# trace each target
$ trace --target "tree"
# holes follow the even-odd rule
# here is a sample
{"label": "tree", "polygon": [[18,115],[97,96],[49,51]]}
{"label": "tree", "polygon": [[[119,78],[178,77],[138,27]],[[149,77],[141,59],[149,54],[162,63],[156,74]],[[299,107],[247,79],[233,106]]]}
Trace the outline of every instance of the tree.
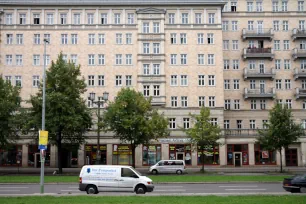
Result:
{"label": "tree", "polygon": [[277,103],[273,108],[273,109],[269,111],[269,123],[265,123],[266,129],[258,130],[260,135],[258,138],[258,143],[264,148],[268,150],[275,151],[279,151],[280,155],[281,161],[280,171],[282,172],[282,148],[287,148],[291,144],[296,141],[299,137],[303,135],[303,131],[302,126],[293,122],[291,110]]}
{"label": "tree", "polygon": [[208,147],[215,147],[219,143],[217,142],[220,138],[221,129],[217,125],[213,125],[211,122],[210,115],[210,109],[206,107],[202,107],[199,115],[196,115],[190,114],[191,118],[195,121],[195,123],[193,127],[188,129],[184,129],[185,133],[187,134],[191,141],[197,148],[201,153],[202,166],[201,171],[204,172],[204,152],[207,146]]}
{"label": "tree", "polygon": [[156,109],[153,109],[151,105],[151,99],[147,100],[140,92],[136,92],[135,90],[126,88],[128,89],[121,89],[116,98],[115,101],[110,103],[105,112],[103,120],[107,125],[108,123],[109,130],[115,132],[115,137],[119,138],[121,142],[130,144],[132,151],[132,166],[135,167],[135,149],[138,145],[143,144],[148,144],[151,140],[155,140],[160,137],[166,137],[168,134],[167,125],[168,127],[168,121],[164,118],[163,114],[159,114]]}
{"label": "tree", "polygon": [[[52,60],[52,65],[46,72],[46,106],[45,123],[46,129],[49,133],[49,140],[57,145],[58,149],[58,163],[59,173],[62,174],[62,162],[61,158],[62,148],[62,143],[68,143],[79,146],[77,145],[84,143],[85,139],[84,134],[92,123],[90,110],[86,106],[85,101],[81,96],[86,90],[86,86],[84,78],[80,78],[81,74],[80,70],[80,66],[75,66],[75,64],[70,62],[66,63],[63,59],[62,53],[60,53],[55,64]],[[31,115],[30,126],[36,130],[41,129],[42,107],[42,87],[40,87],[39,91],[35,96],[31,96],[31,101],[32,107],[30,113]]]}
{"label": "tree", "polygon": [[20,91],[20,87],[16,86],[12,86],[10,82],[3,80],[2,75],[0,75],[0,149],[14,142],[18,139],[19,135],[19,115],[21,98],[19,97]]}

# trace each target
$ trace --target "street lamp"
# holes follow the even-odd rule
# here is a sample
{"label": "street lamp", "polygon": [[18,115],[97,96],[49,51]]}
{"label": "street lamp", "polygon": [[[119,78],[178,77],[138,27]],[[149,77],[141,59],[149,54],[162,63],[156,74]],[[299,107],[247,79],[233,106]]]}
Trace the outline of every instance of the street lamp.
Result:
{"label": "street lamp", "polygon": [[95,93],[93,92],[92,91],[89,95],[89,99],[92,103],[93,104],[97,104],[98,106],[98,111],[97,134],[97,147],[96,160],[96,164],[100,164],[101,157],[100,150],[100,111],[101,105],[104,106],[102,105],[108,101],[109,92],[105,92],[104,91],[103,96],[101,101],[99,96],[97,101],[95,101]]}

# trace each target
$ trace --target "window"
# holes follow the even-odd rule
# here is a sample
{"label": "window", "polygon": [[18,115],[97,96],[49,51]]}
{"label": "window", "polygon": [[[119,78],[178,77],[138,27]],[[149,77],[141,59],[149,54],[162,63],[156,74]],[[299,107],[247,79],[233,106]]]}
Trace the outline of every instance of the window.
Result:
{"label": "window", "polygon": [[254,70],[256,67],[256,62],[254,60],[250,60],[248,63],[248,67],[250,70]]}
{"label": "window", "polygon": [[45,39],[49,42],[46,44],[50,44],[51,42],[51,34],[44,34],[44,39]]}
{"label": "window", "polygon": [[95,43],[95,34],[88,34],[88,44],[90,45],[94,45]]}
{"label": "window", "polygon": [[5,76],[5,81],[11,84],[12,84],[12,76]]}
{"label": "window", "polygon": [[33,65],[38,66],[40,65],[40,55],[33,55]]}
{"label": "window", "polygon": [[88,78],[88,86],[94,86],[95,84],[95,78],[94,80],[95,76],[93,75],[89,75]]}
{"label": "window", "polygon": [[248,30],[250,31],[254,30],[254,21],[248,21]]}
{"label": "window", "polygon": [[150,32],[149,29],[149,23],[143,23],[143,33],[149,33]]}
{"label": "window", "polygon": [[13,44],[13,34],[8,34],[6,35],[7,39],[7,44]]}
{"label": "window", "polygon": [[230,62],[229,60],[224,60],[224,64],[223,62],[224,66],[224,70],[229,70]]}
{"label": "window", "polygon": [[204,65],[204,54],[198,54],[198,65]]}
{"label": "window", "polygon": [[239,90],[240,88],[240,80],[238,79],[234,79],[233,82],[234,86],[234,90]]}
{"label": "window", "polygon": [[80,24],[80,14],[74,14],[74,19],[73,23],[76,24]]}
{"label": "window", "polygon": [[[184,129],[189,129],[190,127],[190,118],[183,118],[183,125]],[[306,125],[305,128],[306,130]]]}
{"label": "window", "polygon": [[149,90],[150,90],[150,86],[148,85],[144,85],[143,88],[143,95],[145,96],[149,96],[150,95]]}
{"label": "window", "polygon": [[176,129],[176,119],[174,118],[169,118],[169,128],[172,129]]}
{"label": "window", "polygon": [[237,31],[238,29],[238,21],[232,21],[232,31]]}
{"label": "window", "polygon": [[103,54],[99,54],[98,57],[98,64],[101,65],[105,65],[105,55]]}
{"label": "window", "polygon": [[283,41],[284,45],[284,50],[289,50],[290,48],[289,40],[285,40]]}
{"label": "window", "polygon": [[122,34],[118,33],[116,35],[116,44],[122,44]]}
{"label": "window", "polygon": [[39,76],[36,75],[32,77],[32,83],[33,81],[32,86],[36,88],[39,87]]}
{"label": "window", "polygon": [[13,23],[12,20],[12,14],[8,13],[7,15],[6,13],[6,24],[9,25]]}
{"label": "window", "polygon": [[211,118],[209,122],[213,125],[215,126],[218,125],[218,121],[217,118]]}
{"label": "window", "polygon": [[173,86],[177,86],[178,85],[177,76],[178,75],[171,75],[171,81],[170,85]]}
{"label": "window", "polygon": [[6,65],[12,65],[13,63],[12,64],[13,59],[12,61],[12,55],[6,55]]}
{"label": "window", "polygon": [[126,65],[132,65],[132,54],[126,54]]}
{"label": "window", "polygon": [[148,43],[143,43],[143,53],[145,54],[149,54],[150,53],[150,49],[148,48],[150,48],[150,44]]}
{"label": "window", "polygon": [[23,25],[26,24],[26,14],[19,14],[19,24]]}
{"label": "window", "polygon": [[286,105],[288,109],[291,109],[292,107],[292,99],[286,99]]}
{"label": "window", "polygon": [[33,14],[34,21],[34,25],[39,25],[40,23],[40,14]]}
{"label": "window", "polygon": [[177,63],[177,55],[175,54],[171,54],[171,58],[170,62],[171,60],[171,65],[176,65]]}
{"label": "window", "polygon": [[93,54],[89,54],[88,57],[88,65],[95,65],[95,55]]}
{"label": "window", "polygon": [[17,44],[21,45],[22,43],[23,45],[23,34],[18,34],[16,35],[17,37]]}
{"label": "window", "polygon": [[285,70],[289,70],[291,68],[291,64],[289,59],[285,59],[284,62],[284,68]]}
{"label": "window", "polygon": [[15,86],[22,87],[22,77],[20,76],[15,76]]}
{"label": "window", "polygon": [[242,120],[238,120],[236,121],[237,123],[237,129],[242,129]]}
{"label": "window", "polygon": [[175,24],[175,14],[173,13],[169,13],[169,24]]}
{"label": "window", "polygon": [[226,90],[230,90],[230,80],[228,79],[224,79],[224,89]]}
{"label": "window", "polygon": [[208,54],[208,65],[214,65],[215,64],[214,55],[215,54]]}
{"label": "window", "polygon": [[34,34],[34,44],[40,44],[40,34]]}
{"label": "window", "polygon": [[88,13],[87,16],[87,21],[88,19],[87,23],[90,24],[94,24],[94,14],[92,13]]}
{"label": "window", "polygon": [[256,110],[257,106],[256,108],[257,102],[256,100],[251,100],[251,110]]}
{"label": "window", "polygon": [[160,52],[160,43],[153,43],[153,54],[159,54]]}
{"label": "window", "polygon": [[126,86],[132,86],[132,75],[126,75]]}
{"label": "window", "polygon": [[118,86],[122,86],[122,76],[120,75],[116,75],[115,80],[116,78],[115,83],[115,85]]}
{"label": "window", "polygon": [[209,96],[209,107],[215,107],[215,96]]}
{"label": "window", "polygon": [[212,33],[208,33],[207,36],[207,43],[210,44],[214,44],[214,34]]}
{"label": "window", "polygon": [[181,83],[180,81],[181,85],[182,86],[188,86],[188,76],[186,75],[181,75]]}
{"label": "window", "polygon": [[256,120],[250,120],[250,129],[255,129],[256,124],[255,121]]}
{"label": "window", "polygon": [[134,24],[134,14],[132,13],[128,13],[128,24]]}
{"label": "window", "polygon": [[196,13],[195,16],[195,23],[197,24],[201,24],[202,22],[202,14],[200,13]]}
{"label": "window", "polygon": [[122,54],[117,54],[115,55],[116,59],[116,65],[122,65]]}
{"label": "window", "polygon": [[229,29],[229,22],[227,21],[222,21],[222,30],[224,31],[228,31]]}
{"label": "window", "polygon": [[278,5],[278,1],[273,1],[272,4],[273,4],[272,7],[272,11],[274,12],[278,12],[278,7],[279,9]]}
{"label": "window", "polygon": [[280,40],[274,40],[274,49],[276,50],[280,50]]}
{"label": "window", "polygon": [[185,33],[181,33],[180,36],[180,43],[183,44],[187,44],[187,34]]}
{"label": "window", "polygon": [[298,11],[304,11],[304,1],[298,1]]}
{"label": "window", "polygon": [[208,75],[208,86],[215,86],[215,75]]}
{"label": "window", "polygon": [[282,1],[282,11],[284,12],[288,11],[288,2],[286,1]]}
{"label": "window", "polygon": [[149,64],[143,64],[143,74],[145,75],[149,75],[150,73],[150,69]]}
{"label": "window", "polygon": [[160,64],[153,64],[153,74],[156,75],[160,75]]}
{"label": "window", "polygon": [[103,13],[101,15],[101,24],[107,24],[108,23],[107,20],[107,14]]}
{"label": "window", "polygon": [[255,89],[256,85],[256,84],[255,80],[250,80],[250,89]]}
{"label": "window", "polygon": [[260,100],[260,108],[261,110],[265,110],[266,108],[266,100]]}
{"label": "window", "polygon": [[306,129],[306,120],[304,118],[302,121],[302,128],[305,129]]}
{"label": "window", "polygon": [[306,80],[303,80],[301,81],[302,85],[302,89],[306,89]]}
{"label": "window", "polygon": [[224,109],[226,110],[230,110],[231,108],[231,100],[229,99],[227,99],[224,101],[225,103]]}
{"label": "window", "polygon": [[186,96],[182,96],[181,99],[181,107],[188,107],[188,97]]}
{"label": "window", "polygon": [[52,14],[47,14],[47,24],[51,25],[54,24],[54,15]]}
{"label": "window", "polygon": [[239,60],[233,60],[233,68],[234,70],[238,70],[239,68]]}
{"label": "window", "polygon": [[289,25],[288,21],[283,21],[283,31],[288,31],[289,29]]}
{"label": "window", "polygon": [[280,29],[279,25],[279,21],[277,20],[278,21],[273,21],[273,27],[274,31],[279,31]]}
{"label": "window", "polygon": [[306,110],[306,101],[303,101],[303,109]]}
{"label": "window", "polygon": [[177,39],[176,41],[177,36],[176,33],[172,33],[170,34],[171,44],[177,44]]}
{"label": "window", "polygon": [[234,102],[234,110],[240,110],[240,100],[239,99],[235,99]]}
{"label": "window", "polygon": [[154,24],[153,22],[153,33],[160,33],[160,23],[155,22]]}
{"label": "window", "polygon": [[209,20],[209,24],[214,24],[215,22],[215,13],[208,13]]}
{"label": "window", "polygon": [[198,85],[201,86],[205,86],[205,75],[198,75]]}
{"label": "window", "polygon": [[61,43],[62,45],[67,44],[68,44],[68,35],[66,34],[61,34]]}
{"label": "window", "polygon": [[281,88],[282,90],[282,80],[280,79],[276,79],[276,89],[280,90]]}
{"label": "window", "polygon": [[126,36],[126,44],[132,44],[132,34],[131,33],[127,33]]}
{"label": "window", "polygon": [[280,70],[281,68],[281,60],[279,59],[275,59],[275,68],[276,70]]}
{"label": "window", "polygon": [[202,33],[198,33],[198,42],[197,40],[198,44],[204,44],[204,34]]}
{"label": "window", "polygon": [[75,64],[75,65],[79,64],[77,62],[77,55],[76,54],[72,54],[71,57],[71,62]]}
{"label": "window", "polygon": [[258,12],[262,12],[263,10],[262,6],[262,2],[260,1],[258,2],[256,2],[256,11]]}
{"label": "window", "polygon": [[47,67],[50,63],[50,55],[46,55],[45,59],[46,61],[46,62]]}
{"label": "window", "polygon": [[19,66],[23,65],[23,56],[21,55],[16,55],[16,65]]}
{"label": "window", "polygon": [[236,12],[237,8],[237,2],[231,2],[231,12]]}
{"label": "window", "polygon": [[299,20],[299,29],[301,30],[305,30],[305,20]]}
{"label": "window", "polygon": [[229,50],[229,40],[223,40],[223,50]]}
{"label": "window", "polygon": [[64,25],[67,24],[67,14],[60,14],[60,24]]}
{"label": "window", "polygon": [[177,100],[177,96],[171,96],[171,107],[177,107],[178,103]]}
{"label": "window", "polygon": [[186,65],[187,63],[187,54],[181,54],[181,65]]}
{"label": "window", "polygon": [[188,13],[182,13],[182,24],[188,24]]}
{"label": "window", "polygon": [[98,75],[98,86],[104,86],[105,84],[105,82],[104,75]]}
{"label": "window", "polygon": [[224,120],[224,129],[229,129],[230,127],[230,121],[228,120]]}
{"label": "window", "polygon": [[120,24],[120,14],[119,13],[115,13],[114,16],[114,24]]}
{"label": "window", "polygon": [[289,79],[285,79],[285,89],[288,89],[286,90],[291,89],[291,80]]}
{"label": "window", "polygon": [[71,34],[71,43],[74,44],[78,44],[78,35],[76,34]]}
{"label": "window", "polygon": [[306,70],[306,60],[303,60],[303,58],[300,62],[300,68],[304,70],[305,68]]}
{"label": "window", "polygon": [[238,50],[239,49],[238,46],[238,40],[233,40],[232,43],[233,48],[231,49],[235,50]]}
{"label": "window", "polygon": [[99,42],[99,44],[105,44],[105,34],[98,34]]}
{"label": "window", "polygon": [[205,107],[205,96],[200,96],[198,97],[199,107]]}
{"label": "window", "polygon": [[253,10],[253,2],[247,2],[247,10],[248,12],[252,12]]}

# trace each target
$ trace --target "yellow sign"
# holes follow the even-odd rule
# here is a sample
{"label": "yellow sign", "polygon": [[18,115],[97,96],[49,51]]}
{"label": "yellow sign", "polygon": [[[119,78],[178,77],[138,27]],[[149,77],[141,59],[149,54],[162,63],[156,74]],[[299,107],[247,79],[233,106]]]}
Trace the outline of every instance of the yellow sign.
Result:
{"label": "yellow sign", "polygon": [[45,147],[48,143],[48,131],[39,131],[39,145],[45,145]]}

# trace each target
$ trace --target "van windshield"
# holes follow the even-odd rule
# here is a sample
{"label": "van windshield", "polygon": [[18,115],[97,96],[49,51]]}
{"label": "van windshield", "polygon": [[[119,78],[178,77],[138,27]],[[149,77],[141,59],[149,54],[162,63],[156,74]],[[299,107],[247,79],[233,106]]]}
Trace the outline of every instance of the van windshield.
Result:
{"label": "van windshield", "polygon": [[130,168],[140,176],[142,176],[140,172],[139,172],[135,169],[132,167]]}

